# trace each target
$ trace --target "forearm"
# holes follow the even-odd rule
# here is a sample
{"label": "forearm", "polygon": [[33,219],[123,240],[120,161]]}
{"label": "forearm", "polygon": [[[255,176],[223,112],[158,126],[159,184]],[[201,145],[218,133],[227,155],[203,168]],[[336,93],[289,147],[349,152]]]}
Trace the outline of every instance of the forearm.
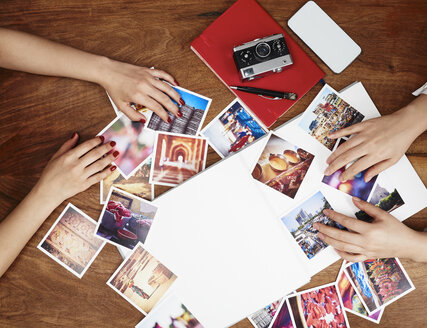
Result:
{"label": "forearm", "polygon": [[48,199],[44,193],[39,188],[37,184],[33,189],[24,199],[0,224],[0,278],[9,267],[30,239],[49,215],[58,205],[54,200]]}
{"label": "forearm", "polygon": [[414,133],[415,137],[421,134],[427,130],[427,95],[422,94],[406,106],[399,110],[396,114],[402,116],[402,119],[406,120],[412,125],[408,133]]}
{"label": "forearm", "polygon": [[0,67],[37,74],[55,76],[60,76],[84,80],[96,83],[101,83],[101,75],[104,69],[105,65],[109,60],[108,58],[92,54],[70,47],[33,35],[17,31],[0,28]]}

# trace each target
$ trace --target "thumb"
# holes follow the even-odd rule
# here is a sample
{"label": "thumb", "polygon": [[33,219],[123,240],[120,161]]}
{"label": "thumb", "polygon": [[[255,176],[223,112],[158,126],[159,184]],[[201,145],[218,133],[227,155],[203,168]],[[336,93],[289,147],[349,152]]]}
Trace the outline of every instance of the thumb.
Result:
{"label": "thumb", "polygon": [[368,202],[362,200],[356,197],[352,198],[354,205],[366,213],[373,218],[377,220],[379,219],[383,219],[388,216],[383,213],[388,213],[377,206],[376,206]]}
{"label": "thumb", "polygon": [[66,141],[52,157],[52,159],[55,159],[61,156],[73,148],[77,143],[79,139],[79,136],[77,132],[74,132],[69,140]]}
{"label": "thumb", "polygon": [[[130,120],[134,121],[138,121],[145,125],[146,122],[146,117],[141,113],[132,107],[131,106],[130,104],[126,103],[121,103],[119,107],[120,111],[122,111]],[[136,106],[134,105],[133,105],[134,107]]]}

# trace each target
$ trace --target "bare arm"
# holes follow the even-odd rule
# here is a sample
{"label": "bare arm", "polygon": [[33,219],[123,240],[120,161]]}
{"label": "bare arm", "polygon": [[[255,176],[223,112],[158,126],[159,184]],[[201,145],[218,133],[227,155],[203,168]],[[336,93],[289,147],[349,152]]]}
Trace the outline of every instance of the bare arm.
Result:
{"label": "bare arm", "polygon": [[44,170],[40,179],[33,189],[24,199],[0,224],[0,278],[9,267],[35,232],[55,208],[68,198],[88,188],[108,176],[116,167],[108,165],[119,155],[117,151],[103,158],[103,156],[112,150],[115,144],[111,143],[102,144],[103,140],[99,137],[89,140],[75,147],[79,136],[75,133],[72,138],[65,143],[52,158]]}
{"label": "bare arm", "polygon": [[104,87],[118,107],[123,112],[131,119],[135,121],[141,120],[145,122],[145,116],[130,107],[131,102],[145,106],[151,109],[166,121],[169,119],[165,109],[178,116],[182,115],[177,105],[173,103],[169,97],[175,100],[177,104],[183,104],[179,94],[170,86],[160,80],[165,80],[172,84],[177,85],[173,77],[167,73],[160,70],[154,70],[112,60],[106,57],[92,54],[26,33],[0,28],[0,67],[37,74],[73,78],[96,83]]}
{"label": "bare arm", "polygon": [[373,177],[394,164],[403,156],[413,141],[427,129],[427,95],[421,95],[406,106],[392,114],[369,120],[356,124],[338,131],[331,135],[332,139],[354,134],[353,137],[338,147],[330,156],[327,161],[328,167],[325,172],[326,175],[330,175],[339,169],[354,161],[345,171],[340,177],[341,181],[345,181],[351,178],[358,173],[369,168],[365,175],[365,181],[369,181]]}

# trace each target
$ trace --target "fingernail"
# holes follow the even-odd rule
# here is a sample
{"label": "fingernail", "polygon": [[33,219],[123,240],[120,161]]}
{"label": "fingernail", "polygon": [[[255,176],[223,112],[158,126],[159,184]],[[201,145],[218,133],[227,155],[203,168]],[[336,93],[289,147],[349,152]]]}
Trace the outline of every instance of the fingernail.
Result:
{"label": "fingernail", "polygon": [[116,143],[115,141],[111,141],[110,144],[111,147],[113,147],[117,144]]}
{"label": "fingernail", "polygon": [[141,120],[140,118],[140,122],[143,124],[147,123],[146,122],[146,120],[142,118]]}
{"label": "fingernail", "polygon": [[100,137],[101,143],[104,143],[105,137],[101,135]]}
{"label": "fingernail", "polygon": [[180,85],[175,79],[174,81],[175,85],[180,86]]}
{"label": "fingernail", "polygon": [[354,202],[357,202],[358,203],[362,201],[357,197],[354,197],[354,195],[352,198]]}
{"label": "fingernail", "polygon": [[115,166],[111,166],[110,169],[112,171],[116,170],[117,167]]}
{"label": "fingernail", "polygon": [[183,115],[183,113],[179,110],[177,114],[178,117],[182,117]]}
{"label": "fingernail", "polygon": [[319,225],[320,224],[317,223],[313,224],[313,226],[317,231],[319,227]]}
{"label": "fingernail", "polygon": [[342,174],[339,178],[339,179],[341,182],[345,182],[348,180],[344,178]]}
{"label": "fingernail", "polygon": [[366,183],[370,181],[371,179],[372,178],[368,175],[366,175],[364,179]]}
{"label": "fingernail", "polygon": [[168,117],[167,122],[170,124],[172,122],[170,117]]}
{"label": "fingernail", "polygon": [[331,159],[329,156],[326,161],[327,164],[329,165],[331,163]]}
{"label": "fingernail", "polygon": [[317,238],[318,237],[321,239],[323,239],[324,235],[322,233],[318,232],[317,234]]}
{"label": "fingernail", "polygon": [[329,176],[331,173],[330,172],[330,168],[328,167],[324,172],[325,175]]}
{"label": "fingernail", "polygon": [[328,135],[329,138],[333,138],[337,135],[335,133],[331,133]]}
{"label": "fingernail", "polygon": [[119,155],[119,151],[114,151],[113,154],[114,157],[117,157]]}
{"label": "fingernail", "polygon": [[76,137],[77,133],[78,132],[74,132],[71,137],[70,139],[72,139]]}
{"label": "fingernail", "polygon": [[179,102],[181,105],[185,105],[185,101],[181,98],[180,98]]}

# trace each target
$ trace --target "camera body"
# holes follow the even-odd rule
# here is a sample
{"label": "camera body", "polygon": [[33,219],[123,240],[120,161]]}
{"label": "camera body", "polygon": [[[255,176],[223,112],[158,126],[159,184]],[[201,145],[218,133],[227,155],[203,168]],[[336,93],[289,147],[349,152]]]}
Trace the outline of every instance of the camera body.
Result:
{"label": "camera body", "polygon": [[236,66],[243,81],[249,81],[273,73],[277,73],[282,71],[283,67],[293,64],[292,58],[287,47],[283,34],[275,34],[270,36],[253,40],[233,48],[233,56]]}

